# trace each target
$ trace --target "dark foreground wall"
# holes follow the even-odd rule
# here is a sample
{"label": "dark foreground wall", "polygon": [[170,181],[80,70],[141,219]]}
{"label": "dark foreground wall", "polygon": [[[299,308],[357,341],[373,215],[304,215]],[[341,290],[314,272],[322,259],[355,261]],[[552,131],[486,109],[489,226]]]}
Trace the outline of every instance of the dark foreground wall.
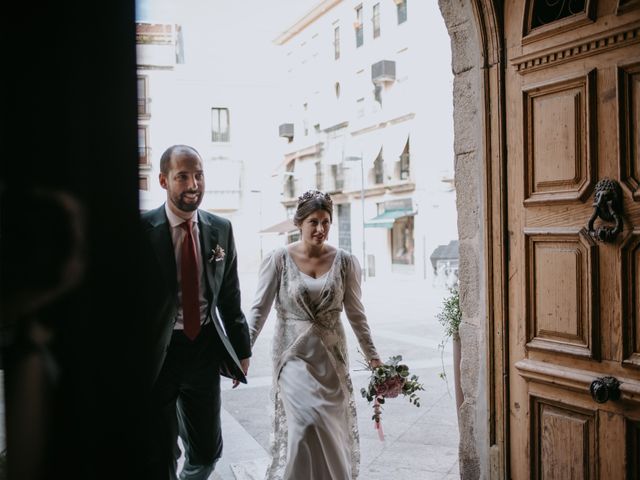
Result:
{"label": "dark foreground wall", "polygon": [[7,393],[7,433],[9,478],[123,479],[144,477],[139,473],[144,459],[148,376],[150,365],[147,310],[143,304],[149,289],[143,277],[144,252],[138,227],[134,0],[121,0],[113,2],[19,2],[23,5],[3,11],[1,91],[0,176],[2,229],[0,233],[3,361]]}

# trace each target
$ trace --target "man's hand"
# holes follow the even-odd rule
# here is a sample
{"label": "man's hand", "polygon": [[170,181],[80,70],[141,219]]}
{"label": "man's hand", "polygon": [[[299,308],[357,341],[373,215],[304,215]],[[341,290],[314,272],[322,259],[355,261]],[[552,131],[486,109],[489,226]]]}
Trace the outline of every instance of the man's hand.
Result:
{"label": "man's hand", "polygon": [[[250,358],[240,359],[240,365],[243,372],[245,376],[247,376],[250,363]],[[233,382],[233,387],[231,388],[236,388],[240,383],[239,381],[234,379]]]}

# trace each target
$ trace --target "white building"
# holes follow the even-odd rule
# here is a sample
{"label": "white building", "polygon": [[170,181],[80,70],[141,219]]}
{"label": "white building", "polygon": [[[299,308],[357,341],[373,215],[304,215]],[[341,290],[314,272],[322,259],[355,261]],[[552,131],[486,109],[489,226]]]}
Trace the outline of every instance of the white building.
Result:
{"label": "white building", "polygon": [[268,211],[263,212],[263,200],[269,193],[262,184],[264,178],[270,175],[279,154],[280,142],[277,136],[277,120],[273,115],[277,85],[243,78],[246,72],[236,71],[217,59],[214,51],[220,48],[206,24],[209,12],[199,10],[197,15],[190,14],[181,24],[137,22],[137,53],[139,96],[140,207],[144,211],[164,203],[166,193],[158,183],[160,157],[165,149],[174,144],[187,144],[196,148],[204,160],[206,192],[201,208],[230,219],[234,227],[240,270],[255,270],[262,255],[260,231],[271,219]]}
{"label": "white building", "polygon": [[[429,258],[438,245],[445,245],[457,237],[453,180],[452,76],[439,72],[451,72],[449,38],[436,2],[399,0],[324,0],[276,39],[284,57],[287,70],[286,88],[288,104],[279,109],[280,136],[288,139],[278,171],[282,178],[286,215],[291,216],[299,194],[312,187],[332,193],[335,207],[332,242],[357,254],[369,278],[395,274],[432,279],[433,271]],[[288,241],[294,240],[298,234],[285,223],[272,229],[288,232]],[[434,68],[430,71],[424,69],[424,57],[429,57]]]}

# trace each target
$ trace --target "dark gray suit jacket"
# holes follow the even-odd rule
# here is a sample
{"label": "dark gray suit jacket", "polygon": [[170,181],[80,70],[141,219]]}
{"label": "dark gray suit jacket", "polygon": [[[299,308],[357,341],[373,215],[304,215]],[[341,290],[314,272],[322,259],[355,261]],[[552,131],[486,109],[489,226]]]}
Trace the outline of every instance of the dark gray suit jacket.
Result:
{"label": "dark gray suit jacket", "polygon": [[[216,332],[225,348],[224,359],[220,373],[246,383],[246,379],[240,367],[239,359],[251,357],[250,339],[247,323],[241,308],[241,299],[237,269],[237,259],[231,223],[226,219],[202,210],[198,210],[200,237],[200,244],[205,272],[205,295],[209,303],[209,314],[214,323]],[[164,205],[158,208],[142,214],[142,225],[154,253],[149,264],[149,281],[154,284],[151,305],[154,324],[153,340],[155,380],[163,363],[173,330],[178,303],[178,292],[176,263],[170,225],[167,218]],[[219,245],[226,253],[221,261],[212,260],[212,252]]]}

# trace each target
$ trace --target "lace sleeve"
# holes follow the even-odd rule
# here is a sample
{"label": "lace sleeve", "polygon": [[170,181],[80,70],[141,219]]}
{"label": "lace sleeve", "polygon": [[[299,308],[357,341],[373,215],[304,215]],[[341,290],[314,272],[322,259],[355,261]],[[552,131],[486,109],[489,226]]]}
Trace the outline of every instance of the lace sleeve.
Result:
{"label": "lace sleeve", "polygon": [[380,358],[374,345],[364,309],[361,299],[361,269],[358,260],[352,254],[350,260],[347,264],[347,269],[345,283],[344,306],[345,312],[362,350],[368,360]]}
{"label": "lace sleeve", "polygon": [[250,334],[251,344],[253,346],[269,315],[278,287],[278,271],[275,251],[268,254],[263,261],[259,271],[257,287],[253,303],[248,316],[248,322]]}

